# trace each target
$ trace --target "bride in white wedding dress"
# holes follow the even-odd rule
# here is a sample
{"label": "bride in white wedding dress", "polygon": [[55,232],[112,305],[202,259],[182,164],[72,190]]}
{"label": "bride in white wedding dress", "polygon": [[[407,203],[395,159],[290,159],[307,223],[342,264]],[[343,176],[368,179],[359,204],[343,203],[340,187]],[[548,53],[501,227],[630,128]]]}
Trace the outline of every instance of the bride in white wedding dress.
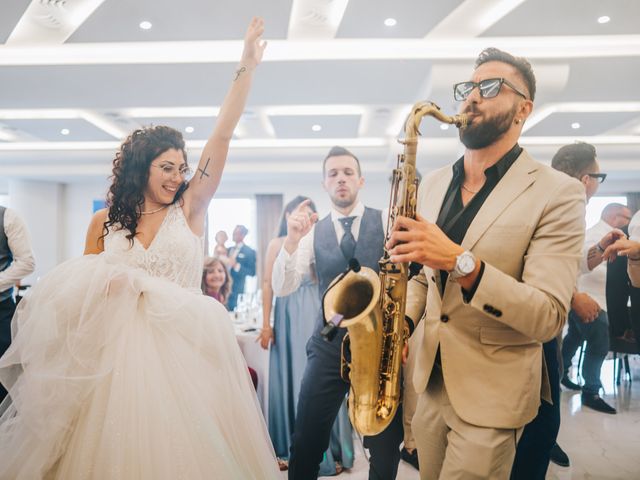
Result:
{"label": "bride in white wedding dress", "polygon": [[109,210],[97,211],[88,230],[85,256],[63,263],[41,279],[22,302],[13,320],[13,344],[0,361],[0,379],[10,393],[0,407],[0,479],[99,479],[122,480],[279,479],[276,461],[245,363],[236,342],[226,308],[199,290],[203,261],[204,220],[210,200],[219,184],[232,135],[244,107],[254,69],[260,63],[266,43],[261,40],[263,21],[255,18],[247,30],[242,58],[192,181],[184,181],[189,174],[181,133],[166,126],[138,129],[124,142],[114,160],[113,179],[109,194]]}

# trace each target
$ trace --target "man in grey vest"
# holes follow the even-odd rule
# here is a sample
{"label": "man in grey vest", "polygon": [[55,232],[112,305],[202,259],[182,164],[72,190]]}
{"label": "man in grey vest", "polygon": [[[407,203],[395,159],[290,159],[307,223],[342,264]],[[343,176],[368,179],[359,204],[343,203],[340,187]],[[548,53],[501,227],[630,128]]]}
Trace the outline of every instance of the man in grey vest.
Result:
{"label": "man in grey vest", "polygon": [[[35,270],[34,256],[31,247],[29,234],[23,221],[13,210],[0,206],[0,357],[4,354],[11,342],[11,322],[16,306],[13,296],[13,286]],[[0,401],[7,395],[6,390],[0,385]]]}
{"label": "man in grey vest", "polygon": [[[378,261],[383,253],[384,234],[382,212],[364,206],[358,199],[358,193],[364,184],[358,159],[349,151],[341,147],[333,147],[325,158],[323,166],[323,186],[332,201],[332,212],[317,223],[317,213],[310,216],[304,213],[305,201],[288,218],[288,234],[274,265],[272,279],[274,295],[287,296],[298,287],[302,278],[314,265],[320,285],[320,292],[324,292],[332,280],[347,269],[349,261],[354,257],[362,265],[378,271]],[[349,387],[341,377],[341,346],[346,330],[341,328],[330,343],[319,334],[325,322],[319,311],[315,332],[306,345],[308,359],[300,391],[289,464],[289,479],[307,480],[316,478],[323,453],[328,447],[331,428]],[[400,408],[392,423],[380,435],[364,438],[364,445],[370,450],[370,464],[369,479],[392,479],[396,476],[400,455],[399,446],[403,439],[402,412]],[[297,319],[304,322],[310,319]]]}

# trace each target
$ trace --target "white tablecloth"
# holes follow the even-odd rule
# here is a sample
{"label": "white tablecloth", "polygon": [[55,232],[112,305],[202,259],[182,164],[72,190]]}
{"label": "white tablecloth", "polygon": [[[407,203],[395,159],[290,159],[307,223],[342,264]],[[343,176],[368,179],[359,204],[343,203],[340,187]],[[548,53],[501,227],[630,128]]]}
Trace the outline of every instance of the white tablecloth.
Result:
{"label": "white tablecloth", "polygon": [[259,330],[244,332],[246,328],[236,327],[236,338],[248,366],[256,371],[258,379],[257,394],[260,405],[266,422],[268,422],[269,360],[269,351],[263,349],[257,341]]}

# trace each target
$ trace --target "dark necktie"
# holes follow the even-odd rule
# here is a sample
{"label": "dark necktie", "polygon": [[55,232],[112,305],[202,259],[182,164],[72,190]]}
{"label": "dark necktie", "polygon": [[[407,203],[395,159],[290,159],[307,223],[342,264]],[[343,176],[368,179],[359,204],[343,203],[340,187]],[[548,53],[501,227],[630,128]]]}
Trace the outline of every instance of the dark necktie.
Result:
{"label": "dark necktie", "polygon": [[356,217],[353,216],[349,217],[345,217],[338,219],[344,230],[344,234],[341,240],[340,244],[340,248],[346,260],[350,260],[353,256],[355,252],[356,242],[351,229],[354,221]]}

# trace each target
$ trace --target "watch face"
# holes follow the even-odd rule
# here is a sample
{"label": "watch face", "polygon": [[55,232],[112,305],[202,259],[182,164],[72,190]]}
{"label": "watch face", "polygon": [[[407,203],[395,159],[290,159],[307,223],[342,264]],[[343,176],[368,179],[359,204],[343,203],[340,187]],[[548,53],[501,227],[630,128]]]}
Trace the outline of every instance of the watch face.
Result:
{"label": "watch face", "polygon": [[465,252],[458,257],[458,261],[457,270],[459,270],[462,275],[467,275],[471,273],[475,268],[475,258],[469,252]]}

